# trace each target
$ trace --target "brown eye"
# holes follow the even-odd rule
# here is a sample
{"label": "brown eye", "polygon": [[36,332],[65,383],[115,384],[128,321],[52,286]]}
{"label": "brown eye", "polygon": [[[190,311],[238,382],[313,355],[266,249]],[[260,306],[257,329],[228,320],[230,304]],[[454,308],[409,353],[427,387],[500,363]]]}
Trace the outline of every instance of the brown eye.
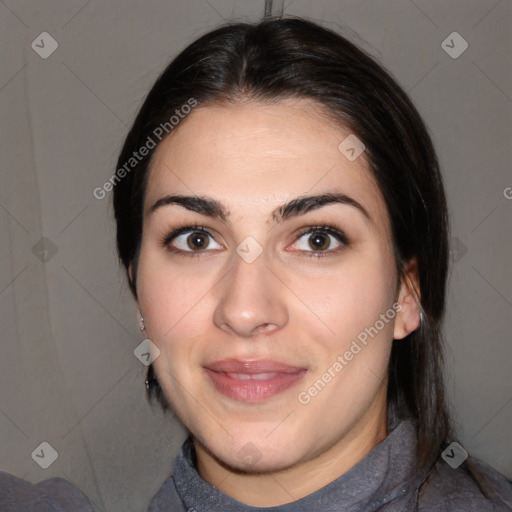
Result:
{"label": "brown eye", "polygon": [[330,247],[331,243],[329,235],[319,232],[314,232],[309,236],[308,241],[310,247],[314,250],[318,250],[322,251],[327,249]]}
{"label": "brown eye", "polygon": [[335,253],[349,245],[349,241],[345,233],[336,228],[329,226],[313,226],[308,229],[304,229],[298,237],[292,247],[292,251],[302,252],[304,255],[317,256],[325,254],[326,255]]}
{"label": "brown eye", "polygon": [[190,249],[193,250],[205,249],[209,245],[209,241],[208,237],[205,233],[199,232],[194,232],[187,236],[187,244]]}
{"label": "brown eye", "polygon": [[192,226],[178,229],[163,238],[162,245],[165,247],[176,252],[185,253],[190,253],[194,252],[198,253],[203,252],[209,252],[212,250],[217,250],[222,249],[222,246],[217,243],[212,235],[208,231]]}

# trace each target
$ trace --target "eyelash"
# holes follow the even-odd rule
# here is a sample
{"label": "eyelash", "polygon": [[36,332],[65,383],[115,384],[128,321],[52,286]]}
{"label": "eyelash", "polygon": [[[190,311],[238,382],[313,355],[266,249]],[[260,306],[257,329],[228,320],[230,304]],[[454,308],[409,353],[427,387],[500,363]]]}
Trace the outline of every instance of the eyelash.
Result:
{"label": "eyelash", "polygon": [[[300,257],[308,257],[317,258],[326,257],[340,251],[350,245],[350,240],[342,230],[331,225],[325,224],[303,227],[298,233],[293,243],[297,243],[304,235],[309,234],[318,233],[331,235],[343,245],[335,249],[323,251],[298,251]],[[167,248],[171,253],[186,257],[199,257],[203,251],[185,251],[175,248],[170,245],[174,239],[183,234],[189,232],[197,232],[212,238],[214,238],[211,232],[203,226],[195,224],[191,225],[187,224],[178,227],[169,233],[164,235],[159,242],[160,246]]]}

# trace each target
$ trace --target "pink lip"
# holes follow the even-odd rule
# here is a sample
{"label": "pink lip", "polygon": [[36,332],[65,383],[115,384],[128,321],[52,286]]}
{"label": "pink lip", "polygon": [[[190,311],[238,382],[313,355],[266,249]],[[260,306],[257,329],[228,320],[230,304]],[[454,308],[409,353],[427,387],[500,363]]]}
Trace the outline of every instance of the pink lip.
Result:
{"label": "pink lip", "polygon": [[264,401],[290,388],[305,376],[307,369],[288,365],[276,361],[266,360],[251,360],[243,361],[232,359],[227,359],[207,364],[204,368],[211,380],[217,391],[232,399],[250,403],[256,403]]}

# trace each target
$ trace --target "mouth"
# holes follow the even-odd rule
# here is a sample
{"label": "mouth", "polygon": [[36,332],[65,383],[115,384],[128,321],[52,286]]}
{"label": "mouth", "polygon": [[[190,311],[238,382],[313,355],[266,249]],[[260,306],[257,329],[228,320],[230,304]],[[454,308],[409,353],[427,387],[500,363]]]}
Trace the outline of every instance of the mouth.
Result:
{"label": "mouth", "polygon": [[269,360],[247,360],[243,361],[231,359],[205,364],[204,369],[215,389],[222,394],[234,400],[249,403],[259,403],[269,399],[289,389],[305,377],[307,369]]}

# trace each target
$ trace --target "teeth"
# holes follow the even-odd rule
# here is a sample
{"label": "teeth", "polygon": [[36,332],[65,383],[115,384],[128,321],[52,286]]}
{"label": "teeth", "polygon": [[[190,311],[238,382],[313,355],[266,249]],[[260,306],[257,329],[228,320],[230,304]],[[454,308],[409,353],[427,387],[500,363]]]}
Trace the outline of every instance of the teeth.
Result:
{"label": "teeth", "polygon": [[275,373],[262,373],[256,374],[234,373],[227,373],[228,376],[234,379],[243,380],[265,380],[270,379],[278,375],[278,373],[273,372]]}

